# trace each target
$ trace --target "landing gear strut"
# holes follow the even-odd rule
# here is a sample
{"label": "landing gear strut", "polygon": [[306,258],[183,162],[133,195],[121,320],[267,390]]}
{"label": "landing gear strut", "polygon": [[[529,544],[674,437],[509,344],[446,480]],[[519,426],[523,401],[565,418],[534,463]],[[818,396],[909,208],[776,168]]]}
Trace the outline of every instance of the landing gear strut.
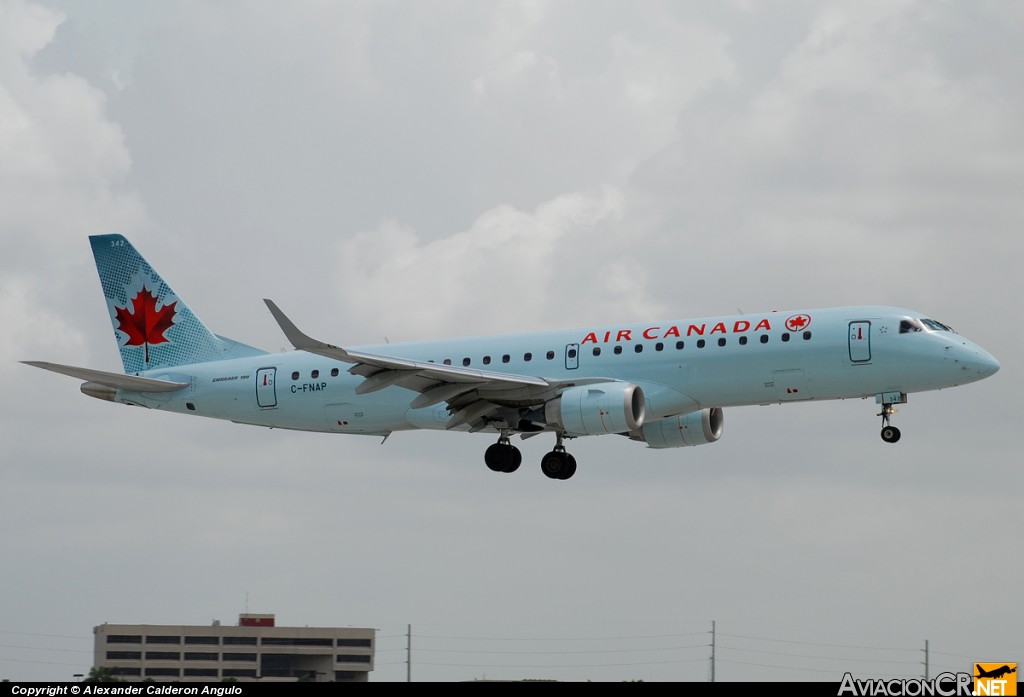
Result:
{"label": "landing gear strut", "polygon": [[556,432],[556,444],[553,450],[545,455],[541,460],[541,469],[546,476],[553,479],[566,480],[570,478],[575,474],[577,467],[576,459],[566,451],[562,443],[563,437],[562,432]]}
{"label": "landing gear strut", "polygon": [[901,433],[899,429],[890,425],[890,417],[897,411],[891,403],[883,403],[882,410],[878,415],[882,417],[882,423],[881,438],[888,443],[895,443],[900,439]]}
{"label": "landing gear strut", "polygon": [[489,469],[496,472],[508,473],[515,472],[521,464],[522,460],[521,451],[510,443],[507,435],[504,431],[499,438],[498,442],[489,446],[485,452],[485,462]]}

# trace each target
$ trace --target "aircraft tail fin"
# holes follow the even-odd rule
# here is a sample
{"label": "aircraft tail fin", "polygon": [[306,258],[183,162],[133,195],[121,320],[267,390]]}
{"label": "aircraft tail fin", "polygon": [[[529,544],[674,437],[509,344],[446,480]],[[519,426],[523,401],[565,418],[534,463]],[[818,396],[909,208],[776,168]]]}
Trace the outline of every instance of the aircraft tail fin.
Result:
{"label": "aircraft tail fin", "polygon": [[153,369],[265,354],[262,350],[213,334],[155,270],[121,234],[90,236],[90,242],[108,310],[126,374]]}

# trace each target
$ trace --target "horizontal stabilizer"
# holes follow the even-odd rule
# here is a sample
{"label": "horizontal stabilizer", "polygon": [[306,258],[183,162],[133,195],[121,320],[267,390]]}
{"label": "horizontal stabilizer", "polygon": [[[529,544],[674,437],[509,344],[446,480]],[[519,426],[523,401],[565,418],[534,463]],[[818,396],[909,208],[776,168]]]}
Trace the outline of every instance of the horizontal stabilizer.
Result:
{"label": "horizontal stabilizer", "polygon": [[21,361],[25,364],[118,389],[132,390],[138,392],[167,392],[174,391],[189,387],[190,382],[176,382],[109,372],[85,368],[38,361]]}

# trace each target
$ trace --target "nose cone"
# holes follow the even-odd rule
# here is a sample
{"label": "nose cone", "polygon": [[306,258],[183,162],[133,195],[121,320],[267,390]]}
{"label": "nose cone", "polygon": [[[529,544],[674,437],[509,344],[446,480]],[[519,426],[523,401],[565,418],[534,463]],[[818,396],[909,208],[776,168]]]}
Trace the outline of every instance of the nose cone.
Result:
{"label": "nose cone", "polygon": [[978,372],[981,378],[985,378],[991,376],[999,370],[1000,366],[997,360],[990,354],[984,350],[978,349],[976,359]]}

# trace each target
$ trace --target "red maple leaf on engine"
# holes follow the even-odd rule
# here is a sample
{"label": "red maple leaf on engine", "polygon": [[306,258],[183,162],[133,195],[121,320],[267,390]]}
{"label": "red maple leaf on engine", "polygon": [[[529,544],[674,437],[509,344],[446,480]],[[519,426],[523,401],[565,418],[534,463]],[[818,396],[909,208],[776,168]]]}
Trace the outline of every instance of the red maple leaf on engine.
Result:
{"label": "red maple leaf on engine", "polygon": [[163,306],[160,310],[156,308],[157,298],[155,292],[150,292],[145,285],[131,301],[132,311],[128,311],[128,304],[124,307],[116,307],[116,318],[119,323],[118,329],[129,336],[125,346],[144,346],[145,354],[145,363],[149,363],[148,345],[170,342],[164,334],[174,323],[175,308],[177,301]]}

